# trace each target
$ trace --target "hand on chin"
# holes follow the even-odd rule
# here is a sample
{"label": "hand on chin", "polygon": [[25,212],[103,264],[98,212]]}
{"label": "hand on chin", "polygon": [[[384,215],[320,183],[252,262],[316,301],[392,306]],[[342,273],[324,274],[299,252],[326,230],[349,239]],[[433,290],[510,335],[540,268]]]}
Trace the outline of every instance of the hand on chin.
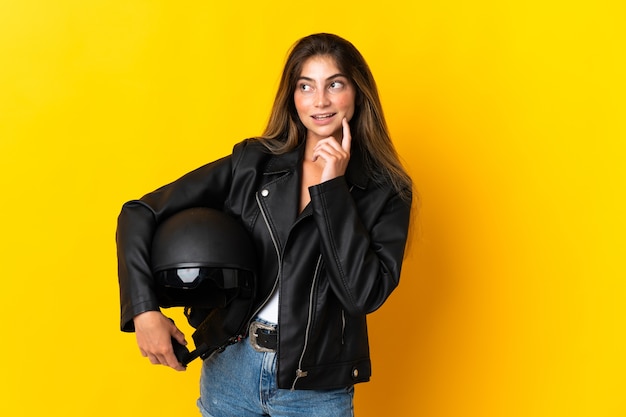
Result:
{"label": "hand on chin", "polygon": [[308,137],[317,140],[325,139],[331,137],[338,141],[340,141],[342,137],[342,128],[341,124],[338,126],[329,126],[319,127],[311,129],[308,129]]}

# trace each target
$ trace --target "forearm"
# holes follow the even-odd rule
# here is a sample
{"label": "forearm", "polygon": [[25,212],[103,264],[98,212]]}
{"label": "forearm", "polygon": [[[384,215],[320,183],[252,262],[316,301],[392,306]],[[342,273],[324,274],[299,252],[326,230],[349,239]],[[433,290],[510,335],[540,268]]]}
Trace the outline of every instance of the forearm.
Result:
{"label": "forearm", "polygon": [[132,318],[142,312],[159,309],[159,304],[154,292],[150,258],[152,238],[158,224],[171,215],[187,208],[204,206],[221,208],[228,192],[232,176],[230,156],[202,167],[189,173],[177,180],[146,195],[139,200],[129,201],[124,205],[118,218],[118,224],[116,233],[121,310],[121,327],[123,331],[134,331]]}
{"label": "forearm", "polygon": [[322,252],[333,290],[348,312],[356,315],[369,313],[380,307],[398,284],[408,231],[410,212],[410,202],[403,201],[397,195],[389,193],[378,206],[368,205],[368,211],[377,213],[368,217],[366,226],[355,204],[345,179],[338,178],[330,182],[320,185],[311,190],[314,215],[320,235]]}

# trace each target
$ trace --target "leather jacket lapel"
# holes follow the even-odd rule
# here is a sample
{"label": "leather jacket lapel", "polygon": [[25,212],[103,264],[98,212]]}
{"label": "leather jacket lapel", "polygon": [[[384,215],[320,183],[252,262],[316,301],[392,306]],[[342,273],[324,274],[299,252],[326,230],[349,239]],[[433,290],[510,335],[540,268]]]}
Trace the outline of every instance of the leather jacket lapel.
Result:
{"label": "leather jacket lapel", "polygon": [[276,242],[282,250],[287,239],[288,234],[298,215],[298,208],[301,178],[300,162],[303,156],[304,146],[300,145],[292,151],[281,155],[274,155],[266,166],[263,173],[264,179],[263,183],[257,191],[257,198],[269,225],[275,234]]}

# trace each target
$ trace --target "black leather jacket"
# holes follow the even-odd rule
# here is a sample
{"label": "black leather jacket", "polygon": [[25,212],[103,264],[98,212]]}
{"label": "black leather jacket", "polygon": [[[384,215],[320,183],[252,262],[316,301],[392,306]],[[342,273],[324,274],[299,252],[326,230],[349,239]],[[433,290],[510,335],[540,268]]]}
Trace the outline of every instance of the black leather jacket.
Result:
{"label": "black leather jacket", "polygon": [[156,224],[176,212],[193,206],[206,206],[221,209],[239,219],[252,235],[261,262],[256,313],[266,303],[277,284],[280,288],[279,319],[279,342],[277,361],[278,387],[291,389],[326,389],[344,387],[369,380],[371,372],[366,320],[366,314],[379,308],[398,284],[409,225],[410,202],[401,199],[388,184],[381,184],[365,175],[362,157],[357,144],[353,142],[351,158],[345,175],[309,188],[312,202],[299,214],[303,146],[283,155],[270,155],[258,141],[246,140],[234,146],[232,155],[208,164],[137,200],[126,202],[119,216],[117,233],[122,331],[133,331],[132,317],[142,312],[159,309],[152,287],[149,257],[150,242]]}

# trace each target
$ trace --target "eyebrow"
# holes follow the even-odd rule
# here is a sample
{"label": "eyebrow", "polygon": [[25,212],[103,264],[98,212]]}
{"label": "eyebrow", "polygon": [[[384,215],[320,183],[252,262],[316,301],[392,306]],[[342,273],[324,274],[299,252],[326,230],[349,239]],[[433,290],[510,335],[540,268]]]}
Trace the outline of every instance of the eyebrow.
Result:
{"label": "eyebrow", "polygon": [[[346,78],[347,79],[348,77],[342,73],[337,73],[335,74],[330,76],[326,78],[326,82],[327,81],[340,77]],[[300,76],[297,80],[316,81],[312,78],[304,76]]]}

